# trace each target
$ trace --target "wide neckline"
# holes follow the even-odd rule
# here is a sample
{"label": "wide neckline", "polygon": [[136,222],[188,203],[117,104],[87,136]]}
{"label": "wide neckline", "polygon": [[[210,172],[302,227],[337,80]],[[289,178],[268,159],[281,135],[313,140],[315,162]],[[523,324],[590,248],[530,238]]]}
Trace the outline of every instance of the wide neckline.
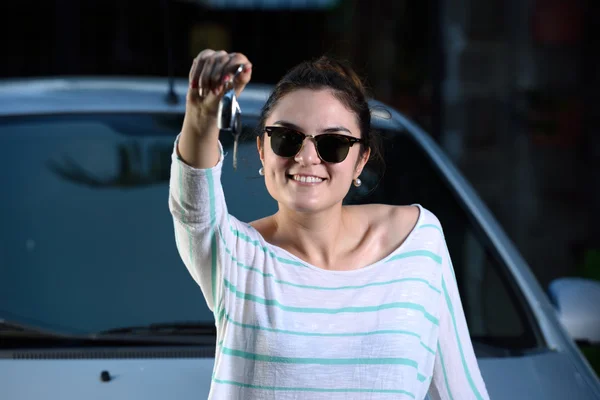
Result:
{"label": "wide neckline", "polygon": [[420,204],[416,203],[414,204],[410,204],[410,206],[416,206],[419,210],[419,215],[417,221],[403,242],[394,250],[379,260],[360,268],[351,270],[330,270],[319,267],[312,264],[284,249],[267,241],[260,233],[260,232],[249,224],[247,226],[254,230],[266,247],[279,255],[284,255],[292,259],[292,261],[299,263],[310,269],[324,273],[337,274],[358,274],[376,268],[378,265],[383,264],[398,253],[398,252],[406,247],[415,235],[417,230],[421,226],[424,215],[424,209]]}

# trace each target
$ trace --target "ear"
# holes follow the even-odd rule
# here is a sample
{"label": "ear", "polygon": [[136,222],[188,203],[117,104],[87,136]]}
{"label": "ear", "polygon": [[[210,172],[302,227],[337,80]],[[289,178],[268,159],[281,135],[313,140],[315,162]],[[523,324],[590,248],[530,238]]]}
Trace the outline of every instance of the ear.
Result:
{"label": "ear", "polygon": [[261,163],[264,167],[264,145],[262,142],[261,137],[257,135],[256,141],[257,145],[257,149]]}
{"label": "ear", "polygon": [[360,157],[357,163],[355,173],[354,179],[358,178],[362,172],[362,171],[369,159],[371,150],[369,147],[364,153],[362,157]]}

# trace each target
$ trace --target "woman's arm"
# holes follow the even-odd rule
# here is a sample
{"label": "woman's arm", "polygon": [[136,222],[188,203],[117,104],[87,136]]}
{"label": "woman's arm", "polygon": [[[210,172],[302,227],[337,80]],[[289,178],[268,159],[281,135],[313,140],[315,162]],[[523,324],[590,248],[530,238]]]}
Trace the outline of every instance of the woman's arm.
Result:
{"label": "woman's arm", "polygon": [[181,133],[177,138],[172,156],[169,196],[169,209],[173,218],[176,245],[181,259],[191,275],[201,288],[209,307],[213,312],[217,312],[218,301],[222,296],[220,289],[224,271],[228,268],[222,261],[218,254],[219,242],[219,234],[228,221],[227,209],[220,180],[222,161],[222,154],[214,168],[202,169],[191,167],[181,159],[177,153],[177,146],[181,139]]}
{"label": "woman's arm", "polygon": [[[169,209],[173,218],[176,244],[181,258],[193,278],[200,286],[210,309],[215,313],[221,312],[223,279],[228,275],[227,271],[236,252],[235,233],[239,227],[237,221],[229,216],[221,183],[221,171],[224,154],[218,138],[217,116],[218,104],[223,92],[224,77],[231,77],[233,72],[239,64],[250,65],[246,57],[236,53],[215,52],[211,50],[205,50],[195,59],[190,72],[190,84],[186,100],[186,111],[181,133],[175,141],[172,158],[169,192]],[[234,83],[238,95],[250,80],[251,69],[246,68]]]}
{"label": "woman's arm", "polygon": [[488,400],[489,396],[479,368],[472,344],[450,256],[444,238],[442,244],[440,254],[442,258],[442,300],[439,323],[439,336],[432,380],[429,391],[432,400],[465,400],[469,399]]}

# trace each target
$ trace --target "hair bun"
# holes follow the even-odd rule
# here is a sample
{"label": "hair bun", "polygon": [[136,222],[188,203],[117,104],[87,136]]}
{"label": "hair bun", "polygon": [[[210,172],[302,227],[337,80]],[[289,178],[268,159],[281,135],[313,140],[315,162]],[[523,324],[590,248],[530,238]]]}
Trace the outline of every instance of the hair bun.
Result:
{"label": "hair bun", "polygon": [[356,91],[357,91],[364,97],[366,97],[366,88],[363,82],[359,76],[350,65],[349,62],[329,56],[324,55],[312,62],[312,63],[315,68],[324,72],[332,72],[339,76],[344,78],[350,82]]}

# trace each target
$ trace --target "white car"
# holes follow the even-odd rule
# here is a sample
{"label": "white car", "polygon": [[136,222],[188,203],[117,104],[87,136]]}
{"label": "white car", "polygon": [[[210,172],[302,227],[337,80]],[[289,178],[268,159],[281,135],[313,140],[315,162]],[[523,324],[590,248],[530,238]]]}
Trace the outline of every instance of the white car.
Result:
{"label": "white car", "polygon": [[[205,399],[210,387],[215,349],[215,324],[198,285],[192,280],[178,255],[167,201],[170,158],[174,139],[181,126],[187,81],[177,80],[170,98],[166,79],[92,78],[84,79],[9,80],[0,83],[0,186],[3,190],[0,211],[0,398],[9,400],[178,399]],[[384,175],[377,165],[369,165],[362,176],[363,185],[350,191],[346,203],[379,202],[394,204],[420,203],[435,213],[444,226],[474,346],[491,399],[600,399],[600,383],[573,340],[600,342],[599,283],[565,279],[555,281],[549,294],[541,288],[522,257],[469,184],[430,137],[395,110],[374,101],[374,127],[381,133],[386,167]],[[253,135],[257,117],[271,87],[253,84],[240,97],[244,129],[236,171],[226,162],[222,179],[230,212],[243,221],[250,221],[274,212],[276,207],[257,172],[260,166]],[[231,150],[232,138],[226,133],[220,138],[227,152]]]}

